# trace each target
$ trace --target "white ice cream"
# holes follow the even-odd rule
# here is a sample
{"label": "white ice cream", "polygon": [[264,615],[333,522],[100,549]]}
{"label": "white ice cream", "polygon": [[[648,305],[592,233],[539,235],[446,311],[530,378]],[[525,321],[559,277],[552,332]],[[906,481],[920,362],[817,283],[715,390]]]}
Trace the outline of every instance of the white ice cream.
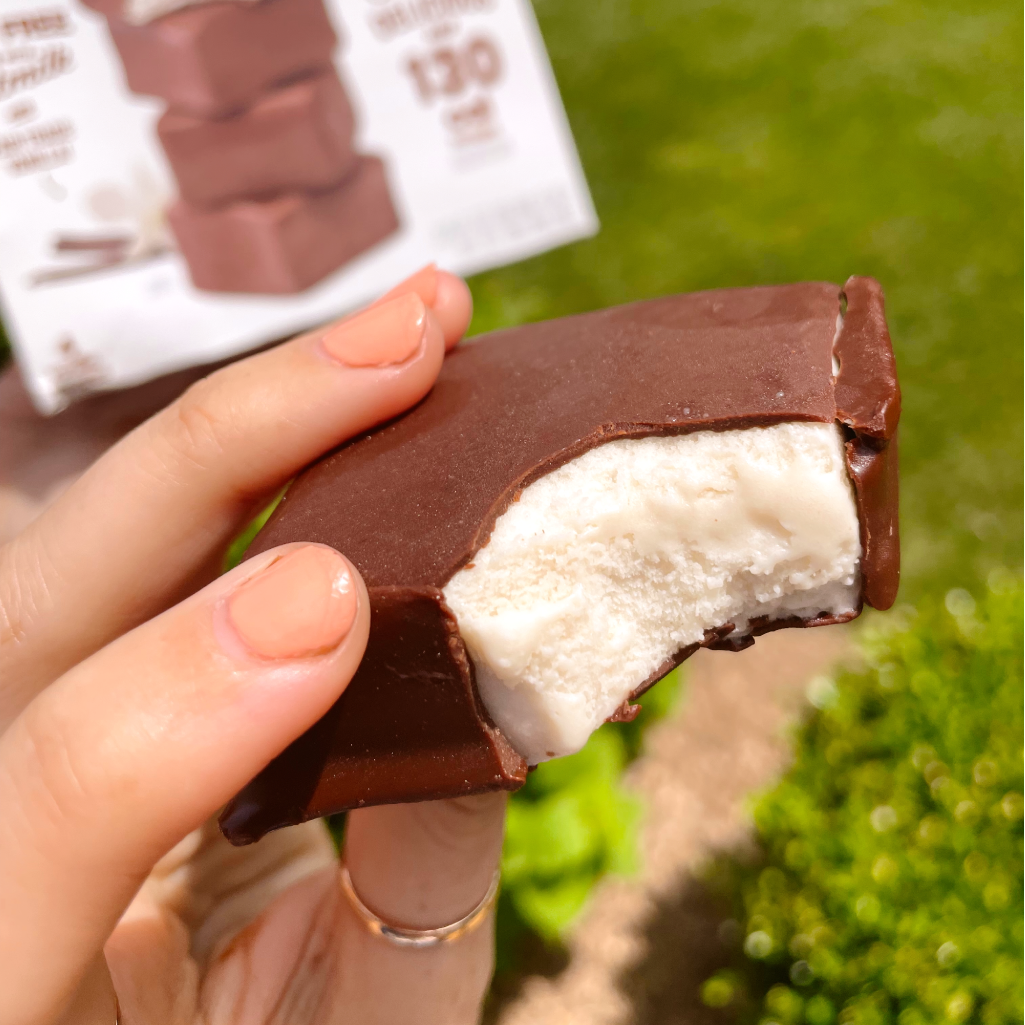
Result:
{"label": "white ice cream", "polygon": [[851,612],[858,602],[859,525],[838,427],[826,424],[790,423],[773,427],[613,441],[597,447],[531,484],[499,519],[487,545],[443,589],[473,659],[482,701],[510,741],[531,764],[579,750],[590,735],[646,677],[679,649],[702,639],[706,630],[732,622],[741,631],[750,618]]}

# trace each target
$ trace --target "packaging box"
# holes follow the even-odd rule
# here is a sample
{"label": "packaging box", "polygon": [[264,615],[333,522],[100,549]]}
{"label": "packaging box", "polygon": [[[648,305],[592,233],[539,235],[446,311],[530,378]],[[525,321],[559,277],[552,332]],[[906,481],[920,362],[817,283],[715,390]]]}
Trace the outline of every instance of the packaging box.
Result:
{"label": "packaging box", "polygon": [[7,0],[0,14],[0,310],[36,404],[48,413],[94,391],[126,387],[181,368],[223,359],[337,316],[382,292],[429,260],[463,274],[498,266],[593,233],[598,223],[528,0],[74,0]]}

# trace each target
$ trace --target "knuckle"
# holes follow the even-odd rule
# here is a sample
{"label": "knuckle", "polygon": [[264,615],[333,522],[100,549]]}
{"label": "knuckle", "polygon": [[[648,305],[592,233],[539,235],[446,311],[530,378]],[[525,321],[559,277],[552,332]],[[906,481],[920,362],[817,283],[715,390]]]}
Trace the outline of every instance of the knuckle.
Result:
{"label": "knuckle", "polygon": [[21,595],[23,579],[15,570],[14,563],[13,542],[0,547],[0,666],[14,648],[19,647],[25,640],[24,603]]}
{"label": "knuckle", "polygon": [[0,680],[4,681],[0,691],[0,730],[37,686],[41,673],[44,677],[51,666],[35,641],[40,623],[44,622],[52,607],[51,583],[60,576],[48,554],[43,537],[21,535],[0,548]]}
{"label": "knuckle", "polygon": [[445,799],[416,806],[421,810],[421,827],[433,843],[446,847],[453,846],[457,847],[482,840],[501,828],[506,798],[505,792],[496,792]]}
{"label": "knuckle", "polygon": [[95,772],[90,771],[71,725],[59,711],[53,709],[51,701],[39,700],[26,709],[16,724],[20,737],[21,762],[20,771],[15,773],[15,781],[22,793],[25,805],[35,811],[41,822],[54,829],[63,830],[83,817],[95,813],[100,794]]}
{"label": "knuckle", "polygon": [[227,401],[215,375],[192,384],[171,407],[161,424],[166,442],[174,455],[190,464],[208,468],[224,456],[231,440],[237,433],[237,417],[231,403]]}

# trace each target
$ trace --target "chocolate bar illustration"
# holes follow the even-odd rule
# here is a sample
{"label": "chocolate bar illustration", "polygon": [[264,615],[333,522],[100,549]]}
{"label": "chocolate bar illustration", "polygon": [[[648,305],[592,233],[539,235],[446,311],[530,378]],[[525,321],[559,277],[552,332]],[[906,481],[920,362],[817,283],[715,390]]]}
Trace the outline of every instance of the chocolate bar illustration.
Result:
{"label": "chocolate bar illustration", "polygon": [[338,40],[321,0],[175,0],[179,8],[142,21],[139,10],[165,11],[167,4],[125,6],[129,0],[83,0],[105,15],[131,90],[163,99],[169,105],[158,124],[158,135],[178,183],[180,198],[167,214],[194,285],[202,290],[273,294],[301,292],[393,233],[399,226],[383,163],[375,156],[360,157],[353,145],[353,109],[331,61]]}
{"label": "chocolate bar illustration", "polygon": [[895,599],[899,573],[896,436],[900,397],[880,286],[872,279],[852,277],[844,287],[815,283],[679,295],[502,331],[462,344],[448,357],[432,393],[409,413],[339,448],[299,476],[249,550],[250,556],[290,541],[321,542],[347,554],[365,578],[371,600],[371,632],[366,656],[352,682],[327,715],[265,768],[224,810],[221,830],[235,844],[252,843],[268,831],[336,811],[389,802],[427,800],[521,786],[529,763],[578,747],[599,722],[631,717],[630,701],[702,646],[738,650],[769,630],[840,623],[858,616],[864,602],[886,609]]}

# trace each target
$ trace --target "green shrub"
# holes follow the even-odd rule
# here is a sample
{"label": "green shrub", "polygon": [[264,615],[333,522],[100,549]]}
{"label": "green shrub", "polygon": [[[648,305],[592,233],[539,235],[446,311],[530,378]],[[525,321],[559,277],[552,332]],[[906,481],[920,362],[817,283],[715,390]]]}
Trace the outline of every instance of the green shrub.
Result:
{"label": "green shrub", "polygon": [[711,1006],[738,1005],[741,1019],[783,1025],[920,1025],[967,1022],[995,1025],[1022,1021],[1022,582],[1003,570],[991,574],[989,593],[979,602],[960,588],[915,613],[877,619],[863,636],[867,668],[813,681],[808,693],[818,710],[797,734],[794,765],[777,786],[757,801],[754,814],[761,855],[754,863],[722,858],[712,869],[711,880],[732,899],[744,936],[740,971],[724,971],[704,984],[702,999]]}
{"label": "green shrub", "polygon": [[630,874],[637,868],[636,840],[640,809],[639,800],[620,785],[624,764],[638,753],[643,729],[667,711],[679,693],[679,674],[677,670],[641,699],[643,711],[632,724],[608,724],[597,730],[580,753],[539,765],[528,777],[526,785],[511,796],[502,866],[503,889],[513,910],[525,924],[548,942],[558,942],[583,905],[596,880],[608,872]]}
{"label": "green shrub", "polygon": [[550,947],[558,947],[598,880],[607,873],[631,874],[638,866],[637,833],[641,810],[639,800],[621,785],[622,769],[640,752],[644,731],[676,705],[681,689],[680,671],[674,671],[639,700],[643,710],[632,723],[606,724],[594,733],[583,750],[574,755],[544,763],[529,774],[526,785],[511,795],[502,864],[502,884],[497,923],[497,961],[499,973],[517,967],[525,939],[532,935]]}
{"label": "green shrub", "polygon": [[630,873],[636,868],[634,836],[639,809],[635,798],[620,787],[619,782],[625,760],[623,743],[613,731],[599,730],[580,753],[542,766],[531,774],[525,787],[511,798],[502,864],[503,884],[518,915],[546,940],[557,941],[582,907],[596,879],[607,871]]}

